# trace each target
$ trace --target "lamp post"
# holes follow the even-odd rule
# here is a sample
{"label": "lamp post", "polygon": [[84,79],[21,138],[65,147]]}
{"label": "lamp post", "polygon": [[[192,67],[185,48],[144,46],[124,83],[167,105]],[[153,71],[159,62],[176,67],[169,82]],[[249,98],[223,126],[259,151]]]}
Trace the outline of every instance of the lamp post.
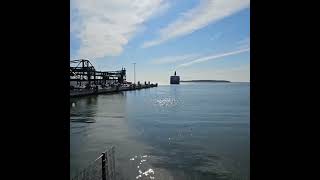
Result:
{"label": "lamp post", "polygon": [[134,84],[136,84],[136,78],[135,65],[137,63],[133,63],[134,67]]}

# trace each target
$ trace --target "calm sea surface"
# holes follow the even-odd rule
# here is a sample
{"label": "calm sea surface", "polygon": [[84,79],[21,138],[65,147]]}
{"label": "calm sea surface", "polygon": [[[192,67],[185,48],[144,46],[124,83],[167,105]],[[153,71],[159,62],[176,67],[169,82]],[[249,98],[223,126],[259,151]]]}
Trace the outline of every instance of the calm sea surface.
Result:
{"label": "calm sea surface", "polygon": [[[177,179],[181,180],[190,179],[250,179],[250,83],[185,83],[178,85],[165,85],[154,88],[123,92],[118,94],[93,96],[71,99],[70,138],[70,163],[71,176],[75,175],[79,169],[84,168],[98,157],[108,147],[114,144],[116,152],[116,161],[117,179]],[[137,177],[141,172],[153,169],[154,174],[147,177]]]}

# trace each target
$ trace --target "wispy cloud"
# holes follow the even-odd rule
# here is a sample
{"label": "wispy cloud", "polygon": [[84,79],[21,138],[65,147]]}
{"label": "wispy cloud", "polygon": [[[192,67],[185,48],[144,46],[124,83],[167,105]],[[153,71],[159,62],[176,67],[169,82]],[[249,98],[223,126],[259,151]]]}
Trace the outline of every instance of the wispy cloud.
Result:
{"label": "wispy cloud", "polygon": [[199,57],[199,54],[188,54],[186,55],[169,56],[168,56],[157,58],[152,60],[151,63],[154,64],[170,64],[179,62],[184,61],[190,60],[194,58]]}
{"label": "wispy cloud", "polygon": [[243,39],[236,42],[237,45],[243,45],[250,44],[250,37],[247,37]]}
{"label": "wispy cloud", "polygon": [[237,50],[238,49],[241,49],[250,48],[250,37],[247,37],[241,40],[236,42],[236,43],[238,46]]}
{"label": "wispy cloud", "polygon": [[215,34],[209,39],[212,41],[217,40],[222,36],[222,32],[219,32]]}
{"label": "wispy cloud", "polygon": [[77,56],[84,58],[100,58],[108,56],[114,56],[118,55],[122,52],[124,47],[140,28],[141,29],[144,23],[151,18],[165,11],[169,6],[168,2],[164,0],[88,0],[71,0],[71,33],[74,33],[80,41],[80,48],[77,54]]}
{"label": "wispy cloud", "polygon": [[208,56],[195,59],[189,62],[178,65],[177,68],[185,67],[190,66],[194,64],[201,63],[201,62],[205,62],[207,61],[216,59],[229,56],[239,54],[241,53],[250,51],[250,48],[245,48],[247,49],[242,49],[229,52],[227,52],[215,55]]}
{"label": "wispy cloud", "polygon": [[239,11],[250,6],[250,0],[202,0],[199,6],[192,9],[185,13],[176,20],[170,24],[166,27],[160,30],[158,38],[149,42],[145,42],[142,46],[144,48],[157,45],[174,38],[182,36],[189,34],[210,24],[218,21]]}

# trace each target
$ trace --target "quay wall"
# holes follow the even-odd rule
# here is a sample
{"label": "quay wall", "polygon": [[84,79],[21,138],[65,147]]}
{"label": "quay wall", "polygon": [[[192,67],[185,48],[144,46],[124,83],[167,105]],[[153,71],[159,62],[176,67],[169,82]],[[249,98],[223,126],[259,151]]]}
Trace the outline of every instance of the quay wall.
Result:
{"label": "quay wall", "polygon": [[70,90],[70,96],[71,98],[74,97],[86,96],[98,94],[116,93],[122,91],[127,91],[143,89],[155,87],[157,87],[157,83],[156,85],[152,84],[153,85],[142,85],[134,87],[135,86],[129,87],[114,87],[99,89],[98,90],[92,89],[84,89]]}

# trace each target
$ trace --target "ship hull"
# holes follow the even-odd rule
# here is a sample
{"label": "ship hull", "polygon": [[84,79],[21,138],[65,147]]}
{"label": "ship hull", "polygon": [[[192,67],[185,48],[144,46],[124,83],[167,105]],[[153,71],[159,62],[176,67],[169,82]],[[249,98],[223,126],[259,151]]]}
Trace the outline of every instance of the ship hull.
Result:
{"label": "ship hull", "polygon": [[170,76],[170,84],[180,84],[180,77],[178,76]]}

